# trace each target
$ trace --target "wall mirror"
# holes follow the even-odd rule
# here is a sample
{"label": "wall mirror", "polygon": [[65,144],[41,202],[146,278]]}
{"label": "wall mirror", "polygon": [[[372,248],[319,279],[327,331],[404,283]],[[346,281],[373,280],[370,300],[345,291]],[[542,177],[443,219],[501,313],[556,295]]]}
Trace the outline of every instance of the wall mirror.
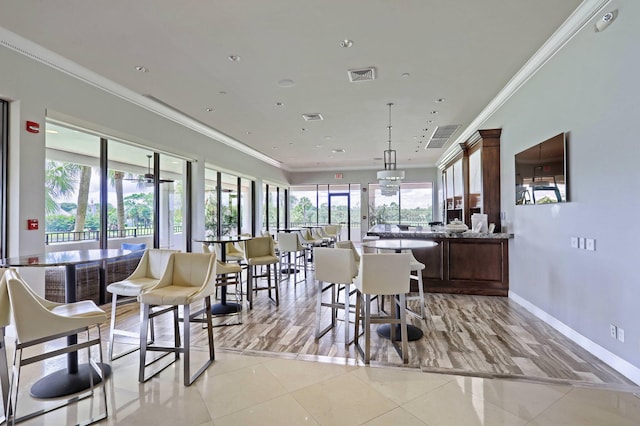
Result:
{"label": "wall mirror", "polygon": [[567,202],[566,143],[565,133],[561,133],[515,155],[515,175],[516,205],[541,204],[546,204]]}

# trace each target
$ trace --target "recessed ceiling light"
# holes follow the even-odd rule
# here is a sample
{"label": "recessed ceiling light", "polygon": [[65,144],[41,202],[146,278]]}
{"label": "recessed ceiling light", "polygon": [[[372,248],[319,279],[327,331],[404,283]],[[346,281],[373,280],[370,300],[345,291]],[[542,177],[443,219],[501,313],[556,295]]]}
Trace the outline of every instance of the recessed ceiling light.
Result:
{"label": "recessed ceiling light", "polygon": [[225,91],[220,91],[219,94],[221,95],[225,95],[228,93]]}
{"label": "recessed ceiling light", "polygon": [[273,151],[274,150],[277,150],[279,148],[276,146],[272,146]]}
{"label": "recessed ceiling light", "polygon": [[332,149],[331,153],[344,153],[345,151],[345,149],[339,148],[335,149]]}
{"label": "recessed ceiling light", "polygon": [[293,87],[295,83],[294,82],[293,80],[289,79],[283,79],[277,82],[278,86],[283,87]]}
{"label": "recessed ceiling light", "polygon": [[439,98],[434,101],[437,103],[441,103],[445,102],[446,99],[444,98]]}
{"label": "recessed ceiling light", "polygon": [[308,129],[305,128],[301,128],[301,131],[304,132]]}
{"label": "recessed ceiling light", "polygon": [[431,120],[428,120],[427,123],[429,124],[431,124],[435,121]]}
{"label": "recessed ceiling light", "polygon": [[276,104],[274,105],[279,106],[284,106],[284,103],[282,102],[276,102]]}
{"label": "recessed ceiling light", "polygon": [[206,108],[206,111],[209,112],[213,112],[214,110],[214,108],[210,107]]}
{"label": "recessed ceiling light", "polygon": [[439,111],[435,110],[434,110],[430,112],[430,114],[435,115],[439,113]]}
{"label": "recessed ceiling light", "polygon": [[353,41],[348,39],[344,39],[346,40],[342,40],[339,44],[340,47],[345,48],[349,48],[353,46]]}
{"label": "recessed ceiling light", "polygon": [[325,141],[326,140],[330,140],[334,138],[331,136],[324,136]]}
{"label": "recessed ceiling light", "polygon": [[143,66],[136,66],[135,68],[137,71],[145,73],[149,71],[148,68],[147,68]]}
{"label": "recessed ceiling light", "polygon": [[318,145],[320,144],[316,145],[315,144],[315,148],[322,148],[323,145]]}
{"label": "recessed ceiling light", "polygon": [[400,77],[404,78],[408,78],[410,75],[410,73],[404,73],[400,75],[402,76]]}
{"label": "recessed ceiling light", "polygon": [[247,131],[246,133],[247,135],[251,135],[253,133],[251,131]]}
{"label": "recessed ceiling light", "polygon": [[228,59],[233,62],[237,62],[241,59],[240,56],[236,55],[230,55],[229,54]]}

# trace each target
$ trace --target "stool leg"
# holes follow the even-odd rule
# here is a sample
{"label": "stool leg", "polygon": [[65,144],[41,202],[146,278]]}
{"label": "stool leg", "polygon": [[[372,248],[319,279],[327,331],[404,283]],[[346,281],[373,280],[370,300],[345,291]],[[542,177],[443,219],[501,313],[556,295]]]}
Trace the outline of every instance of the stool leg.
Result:
{"label": "stool leg", "polygon": [[144,382],[144,375],[146,363],[147,341],[148,320],[149,316],[150,309],[150,305],[146,304],[141,304],[143,314],[143,318],[140,324],[140,343],[139,366],[139,382],[142,383]]}
{"label": "stool leg", "polygon": [[108,357],[111,362],[113,360],[114,342],[115,338],[114,333],[115,328],[116,310],[117,301],[118,295],[113,293],[112,298],[112,303],[111,301],[112,307],[111,312],[110,329],[109,350]]}

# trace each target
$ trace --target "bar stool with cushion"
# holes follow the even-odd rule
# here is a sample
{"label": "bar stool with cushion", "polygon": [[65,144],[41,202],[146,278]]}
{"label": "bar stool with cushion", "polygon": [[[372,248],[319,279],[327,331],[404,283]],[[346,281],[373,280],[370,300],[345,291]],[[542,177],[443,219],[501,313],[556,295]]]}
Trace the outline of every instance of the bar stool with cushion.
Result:
{"label": "bar stool with cushion", "polygon": [[[169,258],[165,272],[155,286],[140,294],[138,298],[143,307],[143,320],[140,327],[140,349],[139,382],[145,382],[169,366],[183,354],[184,386],[190,386],[206,369],[215,359],[211,306],[211,295],[215,292],[216,270],[217,264],[215,254],[193,253],[172,253]],[[172,311],[174,318],[174,346],[170,347],[147,343],[148,323],[150,319]],[[209,354],[208,359],[194,375],[190,375],[191,347],[191,322],[206,323]],[[174,353],[174,358],[170,363],[160,367],[147,376],[145,369],[155,363],[158,359],[153,360],[148,363],[146,357],[148,351],[154,351],[168,353]],[[183,345],[180,344],[178,309],[182,305],[183,317]],[[189,305],[204,300],[204,311],[191,312]],[[163,306],[164,308],[152,312],[152,307]],[[205,319],[199,318],[202,313],[206,314]]]}
{"label": "bar stool with cushion", "polygon": [[[350,249],[336,248],[327,248],[319,247],[313,250],[316,264],[315,269],[315,276],[318,281],[319,286],[316,307],[316,333],[315,338],[319,339],[330,330],[336,326],[338,309],[343,309],[344,315],[345,346],[349,345],[351,341],[349,337],[350,299],[352,283],[358,272],[353,255]],[[331,308],[331,324],[321,330],[322,307],[327,307]],[[339,295],[341,285],[344,290],[344,299],[343,303],[339,303]],[[331,297],[330,301],[323,300],[324,293],[331,289]]]}
{"label": "bar stool with cushion", "polygon": [[[139,349],[137,345],[131,349],[116,355],[113,354],[116,336],[121,336],[138,339],[140,334],[120,329],[116,329],[116,312],[120,297],[120,306],[124,303],[135,302],[138,295],[146,289],[154,286],[159,280],[164,272],[168,261],[171,254],[177,252],[176,250],[160,249],[146,249],[137,267],[129,277],[121,281],[115,282],[107,286],[107,291],[112,294],[109,349],[108,357],[110,361],[120,358],[133,352]],[[151,339],[154,340],[154,335],[153,324],[151,324]],[[142,307],[140,307],[140,318],[142,318]]]}
{"label": "bar stool with cushion", "polygon": [[[405,310],[406,303],[405,294],[409,291],[410,255],[406,253],[382,253],[378,254],[362,254],[359,273],[355,280],[355,284],[358,291],[356,302],[355,339],[356,348],[364,359],[365,364],[369,364],[370,358],[371,324],[386,323],[391,324],[391,342],[395,345],[396,325],[400,325],[401,341],[401,348],[399,352],[404,363],[408,363],[408,347],[407,326]],[[375,316],[371,315],[371,300],[373,295],[386,295],[393,296],[390,316],[381,313]],[[364,312],[364,332],[365,346],[363,350],[359,343],[358,333],[361,317]]]}
{"label": "bar stool with cushion", "polygon": [[[6,309],[9,305],[13,316],[16,335],[13,363],[13,370],[9,392],[8,417],[13,424],[71,404],[94,395],[94,372],[101,381],[101,386],[103,395],[104,413],[91,418],[88,422],[93,423],[108,417],[104,364],[102,360],[102,343],[100,331],[100,324],[106,321],[106,313],[93,302],[88,300],[66,304],[51,302],[38,296],[20,276],[16,270],[10,268],[4,274],[0,284],[0,296],[3,316],[6,315]],[[18,417],[18,402],[21,367],[80,350],[87,347],[87,359],[92,370],[89,389],[58,404]],[[51,347],[46,342],[55,341],[60,342],[61,338],[75,335],[86,332],[86,341],[68,344],[62,348],[57,344]],[[98,348],[99,365],[91,356],[91,349],[94,345]],[[94,326],[98,334],[92,338],[89,331]],[[24,357],[26,348],[31,356]],[[31,349],[35,346],[37,350]]]}
{"label": "bar stool with cushion", "polygon": [[[247,294],[250,309],[253,309],[253,293],[262,290],[267,290],[270,298],[278,307],[279,303],[278,275],[274,273],[274,284],[272,284],[271,269],[271,265],[278,265],[278,257],[275,252],[274,241],[272,237],[258,237],[245,242],[245,261],[248,266],[247,287]],[[267,286],[262,286],[254,285],[253,281],[262,278],[267,278]],[[262,274],[257,273],[257,266],[266,266],[266,273]],[[275,300],[272,296],[272,289],[275,294]]]}
{"label": "bar stool with cushion", "polygon": [[335,242],[339,240],[340,229],[339,225],[326,225],[323,229],[325,234]]}
{"label": "bar stool with cushion", "polygon": [[294,277],[294,284],[298,283],[297,276],[299,267],[304,269],[304,278],[307,279],[307,263],[306,248],[301,244],[297,233],[285,233],[283,232],[278,234],[279,257],[280,279],[282,282],[284,269],[286,269],[290,277],[292,272]]}

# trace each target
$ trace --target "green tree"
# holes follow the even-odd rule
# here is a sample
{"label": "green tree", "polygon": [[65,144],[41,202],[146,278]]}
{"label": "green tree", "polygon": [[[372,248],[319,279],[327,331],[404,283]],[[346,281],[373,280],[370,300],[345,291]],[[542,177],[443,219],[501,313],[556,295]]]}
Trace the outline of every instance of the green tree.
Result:
{"label": "green tree", "polygon": [[68,197],[75,193],[74,183],[80,170],[80,166],[76,164],[52,161],[51,160],[46,162],[45,175],[45,184],[46,188],[45,197],[45,210],[46,214],[53,214],[58,212],[60,208],[57,200]]}

